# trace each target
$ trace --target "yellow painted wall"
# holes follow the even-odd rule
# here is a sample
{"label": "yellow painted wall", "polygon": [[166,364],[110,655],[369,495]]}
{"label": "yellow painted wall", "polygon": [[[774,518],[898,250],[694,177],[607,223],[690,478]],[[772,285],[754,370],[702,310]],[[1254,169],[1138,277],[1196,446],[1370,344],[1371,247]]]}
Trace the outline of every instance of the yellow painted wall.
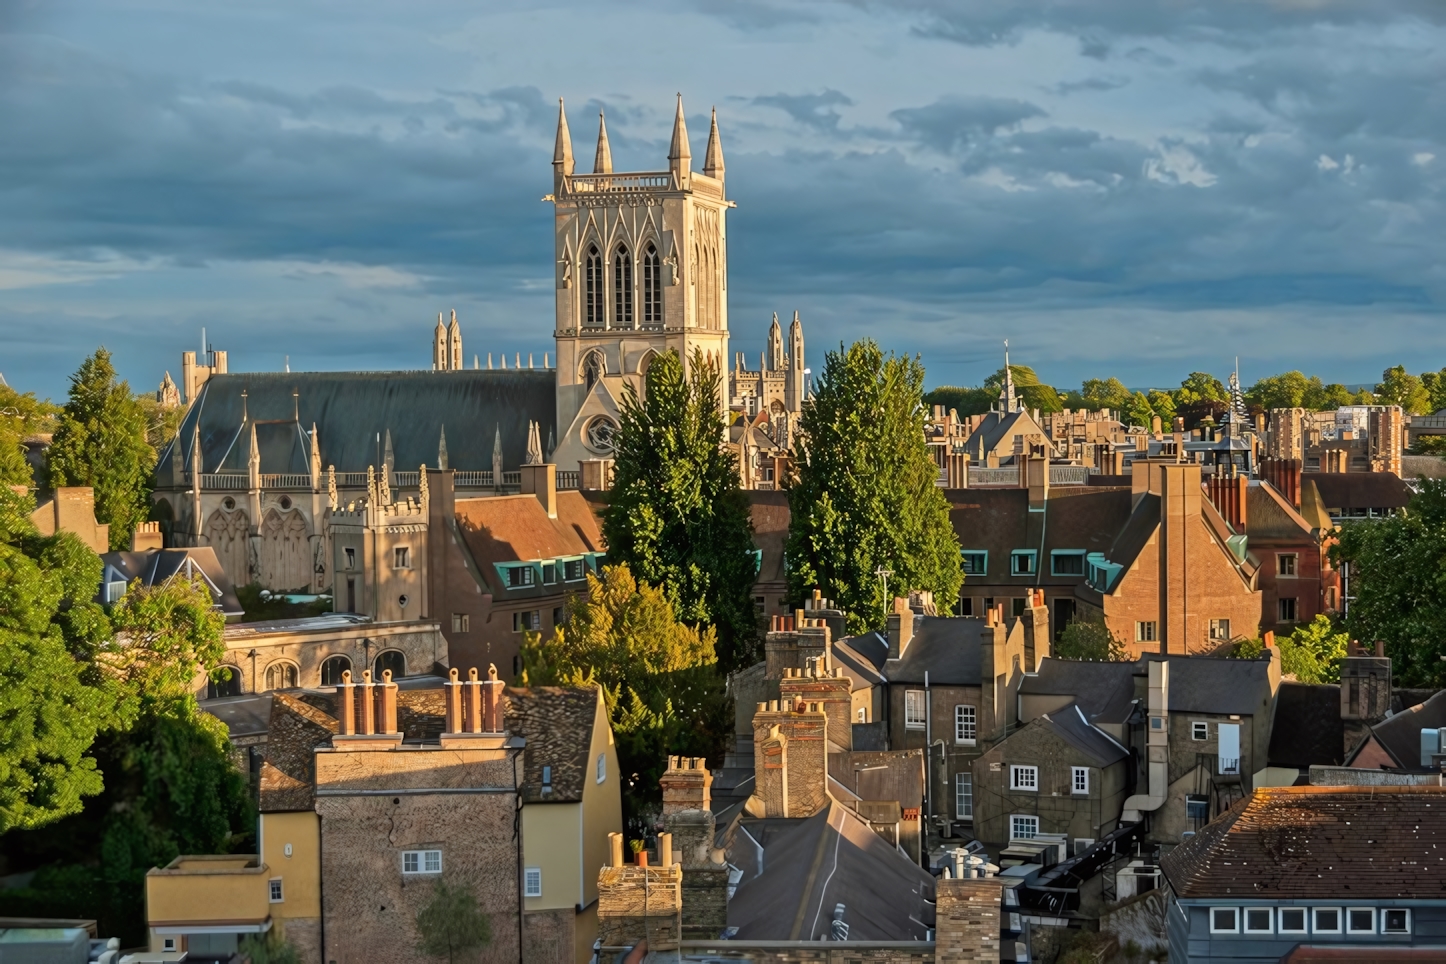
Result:
{"label": "yellow painted wall", "polygon": [[[262,860],[269,868],[268,879],[281,878],[283,886],[283,902],[270,906],[273,916],[281,918],[319,918],[321,914],[319,817],[314,811],[263,813],[260,817]],[[292,851],[289,856],[285,853],[288,843]]]}
{"label": "yellow painted wall", "polygon": [[[584,783],[582,842],[582,901],[574,900],[586,907],[596,902],[598,872],[609,860],[608,833],[623,831],[620,784],[621,778],[615,741],[608,718],[606,707],[599,688],[595,722],[589,756],[589,771]],[[605,780],[600,784],[596,782],[596,760],[602,754],[606,759]]]}
{"label": "yellow painted wall", "polygon": [[597,907],[595,902],[576,916],[574,931],[574,961],[578,964],[588,964],[592,957],[593,951],[593,946],[598,934]]}
{"label": "yellow painted wall", "polygon": [[524,867],[539,867],[542,872],[542,897],[525,897],[525,910],[529,912],[548,909],[571,908],[576,905],[581,871],[579,847],[582,803],[528,803],[523,809]]}
{"label": "yellow painted wall", "polygon": [[179,867],[150,871],[146,879],[147,917],[151,926],[189,922],[201,923],[223,921],[260,922],[272,913],[267,897],[267,883],[270,873],[264,862],[255,867],[255,858],[232,856],[221,857],[183,858]]}

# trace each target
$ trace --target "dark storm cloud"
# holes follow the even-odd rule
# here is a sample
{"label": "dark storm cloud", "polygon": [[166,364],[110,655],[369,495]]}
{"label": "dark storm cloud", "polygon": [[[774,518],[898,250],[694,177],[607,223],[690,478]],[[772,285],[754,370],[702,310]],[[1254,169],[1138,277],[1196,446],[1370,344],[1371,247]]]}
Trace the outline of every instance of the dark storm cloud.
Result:
{"label": "dark storm cloud", "polygon": [[1032,104],[1020,100],[990,97],[945,97],[925,107],[897,109],[889,115],[901,126],[905,136],[923,145],[945,153],[989,137],[1004,129],[1016,127],[1024,120],[1044,116],[1044,111]]}
{"label": "dark storm cloud", "polygon": [[788,95],[783,93],[752,98],[752,103],[761,106],[778,108],[796,121],[812,129],[833,131],[837,130],[841,118],[837,108],[852,105],[855,101],[837,90],[828,89],[819,94]]}

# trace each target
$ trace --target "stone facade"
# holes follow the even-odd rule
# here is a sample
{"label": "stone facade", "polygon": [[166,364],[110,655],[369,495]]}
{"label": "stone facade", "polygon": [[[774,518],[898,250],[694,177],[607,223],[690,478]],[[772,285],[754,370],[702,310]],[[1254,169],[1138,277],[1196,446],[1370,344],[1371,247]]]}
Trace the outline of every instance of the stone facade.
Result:
{"label": "stone facade", "polygon": [[822,810],[829,802],[827,787],[827,715],[819,704],[774,701],[759,705],[754,717],[754,738],[758,760],[756,776],[757,796],[769,817],[809,817]]}
{"label": "stone facade", "polygon": [[[252,693],[278,689],[335,685],[343,669],[349,669],[359,679],[363,670],[372,669],[378,678],[383,667],[401,667],[398,675],[428,673],[448,665],[447,644],[435,622],[423,621],[380,624],[354,621],[339,617],[319,617],[286,625],[235,623],[228,625],[225,633],[226,651],[221,662],[234,668],[243,692]],[[207,683],[204,673],[197,677],[197,692],[203,692]],[[328,667],[328,660],[341,659]]]}
{"label": "stone facade", "polygon": [[943,964],[961,962],[995,962],[1001,960],[1001,908],[1002,886],[998,878],[964,879],[943,878],[937,882],[936,963]]}

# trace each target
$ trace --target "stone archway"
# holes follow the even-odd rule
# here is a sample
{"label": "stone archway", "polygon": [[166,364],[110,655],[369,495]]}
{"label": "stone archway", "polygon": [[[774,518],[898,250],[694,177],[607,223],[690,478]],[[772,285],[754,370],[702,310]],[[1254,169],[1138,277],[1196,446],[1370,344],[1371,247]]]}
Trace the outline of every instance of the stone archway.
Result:
{"label": "stone archway", "polygon": [[309,526],[298,509],[281,512],[273,508],[265,511],[260,528],[261,542],[258,564],[258,579],[262,586],[277,591],[307,590],[311,584],[311,547],[309,541]]}

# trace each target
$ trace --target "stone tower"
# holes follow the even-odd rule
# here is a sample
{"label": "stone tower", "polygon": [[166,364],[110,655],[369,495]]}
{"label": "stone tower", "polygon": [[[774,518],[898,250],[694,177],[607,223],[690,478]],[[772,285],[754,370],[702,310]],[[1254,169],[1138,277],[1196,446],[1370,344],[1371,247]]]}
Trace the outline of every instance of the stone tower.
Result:
{"label": "stone tower", "polygon": [[443,313],[439,313],[436,327],[433,334],[433,371],[457,371],[463,369],[462,338],[460,326],[457,319],[455,310],[451,310],[450,324],[443,325]]}
{"label": "stone tower", "polygon": [[686,361],[699,348],[724,366],[728,349],[726,244],[724,166],[715,112],[701,172],[694,169],[680,95],[677,104],[666,170],[632,173],[614,173],[606,128],[601,118],[593,174],[577,173],[565,112],[560,105],[554,156],[555,251],[558,452],[557,464],[610,457],[617,405],[628,382],[639,386],[653,356],[673,348]]}

